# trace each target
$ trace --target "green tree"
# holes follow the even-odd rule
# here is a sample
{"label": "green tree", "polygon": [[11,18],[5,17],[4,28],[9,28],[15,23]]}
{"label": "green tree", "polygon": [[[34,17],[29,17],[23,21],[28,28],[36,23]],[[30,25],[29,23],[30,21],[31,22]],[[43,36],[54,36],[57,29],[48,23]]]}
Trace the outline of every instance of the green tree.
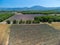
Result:
{"label": "green tree", "polygon": [[41,22],[38,20],[32,20],[34,21],[31,23],[37,24]]}
{"label": "green tree", "polygon": [[24,24],[26,22],[21,19],[19,22],[19,24]]}
{"label": "green tree", "polygon": [[48,23],[52,23],[53,21],[54,20],[50,19],[49,18]]}
{"label": "green tree", "polygon": [[10,20],[5,21],[8,23],[6,24],[10,24],[11,23]]}
{"label": "green tree", "polygon": [[13,24],[17,24],[17,21],[15,20],[13,20]]}
{"label": "green tree", "polygon": [[31,20],[27,20],[26,23],[27,24],[31,24]]}

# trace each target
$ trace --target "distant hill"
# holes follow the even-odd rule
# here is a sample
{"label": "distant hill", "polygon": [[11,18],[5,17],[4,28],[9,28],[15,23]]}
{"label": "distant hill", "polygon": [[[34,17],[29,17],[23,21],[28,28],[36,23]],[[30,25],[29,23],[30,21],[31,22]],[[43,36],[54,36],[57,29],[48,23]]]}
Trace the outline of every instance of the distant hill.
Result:
{"label": "distant hill", "polygon": [[55,11],[59,10],[60,12],[60,7],[49,7],[37,6],[31,6],[33,7],[29,7],[17,8],[0,8],[0,12],[1,10],[6,11],[20,11],[31,10],[57,10]]}

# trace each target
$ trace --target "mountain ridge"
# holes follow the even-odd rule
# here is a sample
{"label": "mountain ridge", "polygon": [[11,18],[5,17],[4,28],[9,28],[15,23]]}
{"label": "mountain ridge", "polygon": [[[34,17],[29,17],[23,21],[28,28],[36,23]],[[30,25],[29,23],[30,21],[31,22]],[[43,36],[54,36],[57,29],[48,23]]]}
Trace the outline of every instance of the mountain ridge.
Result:
{"label": "mountain ridge", "polygon": [[28,7],[16,8],[0,8],[0,11],[5,10],[6,10],[13,11],[11,10],[17,11],[15,10],[20,11],[31,10],[53,10],[57,9],[60,10],[60,7],[49,7],[37,6],[31,6],[33,7]]}

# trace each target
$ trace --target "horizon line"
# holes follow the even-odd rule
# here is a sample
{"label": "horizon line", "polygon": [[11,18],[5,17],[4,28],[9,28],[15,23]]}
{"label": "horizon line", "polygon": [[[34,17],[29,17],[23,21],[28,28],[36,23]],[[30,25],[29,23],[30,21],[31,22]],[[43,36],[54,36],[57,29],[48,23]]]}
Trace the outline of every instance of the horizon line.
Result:
{"label": "horizon line", "polygon": [[[47,6],[35,5],[34,6],[30,6],[18,7],[0,7],[1,8],[30,8],[36,6],[46,7],[47,8],[52,8],[52,6],[48,6],[48,7]],[[53,6],[53,8],[60,7],[60,6]]]}

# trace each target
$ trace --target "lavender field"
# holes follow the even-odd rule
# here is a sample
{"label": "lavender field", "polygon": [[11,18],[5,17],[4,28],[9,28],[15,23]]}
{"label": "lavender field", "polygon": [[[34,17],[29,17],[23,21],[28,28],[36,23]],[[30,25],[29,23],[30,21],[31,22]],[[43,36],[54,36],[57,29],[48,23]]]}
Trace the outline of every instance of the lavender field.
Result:
{"label": "lavender field", "polygon": [[38,25],[40,24],[34,25],[30,25],[26,24],[28,25],[12,25],[10,28],[10,32],[9,45],[60,45],[60,31],[55,29],[52,27],[46,24],[42,24]]}
{"label": "lavender field", "polygon": [[12,20],[10,21],[15,20],[22,20],[20,19],[25,20],[33,20],[35,16],[45,16],[42,14],[15,14],[15,15],[9,18],[8,20]]}

